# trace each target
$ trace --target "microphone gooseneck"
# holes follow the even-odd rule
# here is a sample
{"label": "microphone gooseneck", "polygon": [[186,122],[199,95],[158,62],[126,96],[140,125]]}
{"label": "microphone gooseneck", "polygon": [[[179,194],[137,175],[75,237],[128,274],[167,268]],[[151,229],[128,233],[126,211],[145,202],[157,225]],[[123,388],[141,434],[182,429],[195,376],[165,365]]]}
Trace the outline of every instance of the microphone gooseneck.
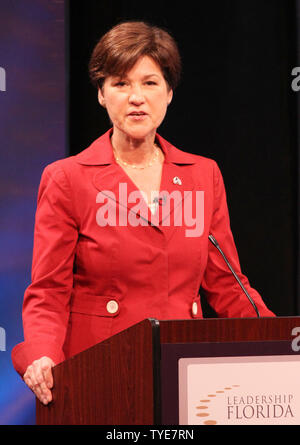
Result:
{"label": "microphone gooseneck", "polygon": [[223,252],[214,236],[210,234],[208,237],[209,239],[212,243],[217,249],[219,251],[230,270],[240,286],[245,294],[252,305],[253,306],[258,318],[260,318],[260,315],[256,305],[251,297],[247,291],[239,278],[232,267],[228,260]]}

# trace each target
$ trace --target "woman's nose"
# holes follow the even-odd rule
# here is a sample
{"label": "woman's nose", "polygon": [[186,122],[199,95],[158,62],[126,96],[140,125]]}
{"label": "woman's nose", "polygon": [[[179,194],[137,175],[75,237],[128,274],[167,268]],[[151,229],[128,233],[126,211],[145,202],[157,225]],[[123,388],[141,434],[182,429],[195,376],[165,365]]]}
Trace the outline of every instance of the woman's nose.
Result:
{"label": "woman's nose", "polygon": [[134,103],[135,105],[142,104],[144,101],[145,100],[143,94],[141,90],[141,88],[137,87],[133,89],[132,89],[131,93],[129,97],[129,101],[130,103]]}

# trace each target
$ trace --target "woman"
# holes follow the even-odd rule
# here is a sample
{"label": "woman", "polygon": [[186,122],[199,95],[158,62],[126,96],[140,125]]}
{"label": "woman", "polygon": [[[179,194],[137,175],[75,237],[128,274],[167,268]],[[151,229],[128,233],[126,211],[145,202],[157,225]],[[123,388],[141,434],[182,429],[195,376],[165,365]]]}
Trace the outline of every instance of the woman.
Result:
{"label": "woman", "polygon": [[208,240],[210,233],[216,237],[257,307],[261,316],[273,316],[241,271],[230,227],[224,186],[220,172],[214,161],[178,150],[156,132],[164,118],[179,79],[180,59],[175,42],[165,31],[141,22],[126,22],[115,27],[103,36],[95,48],[90,61],[90,76],[98,91],[99,102],[107,111],[113,127],[78,155],[54,162],[43,171],[39,192],[36,219],[32,277],[32,283],[25,292],[23,312],[25,341],[14,348],[12,355],[15,368],[41,401],[46,404],[52,399],[51,389],[53,382],[51,368],[58,363],[146,318],[169,319],[202,318],[199,294],[200,285],[205,290],[209,302],[220,317],[254,317],[256,313],[217,250]]}

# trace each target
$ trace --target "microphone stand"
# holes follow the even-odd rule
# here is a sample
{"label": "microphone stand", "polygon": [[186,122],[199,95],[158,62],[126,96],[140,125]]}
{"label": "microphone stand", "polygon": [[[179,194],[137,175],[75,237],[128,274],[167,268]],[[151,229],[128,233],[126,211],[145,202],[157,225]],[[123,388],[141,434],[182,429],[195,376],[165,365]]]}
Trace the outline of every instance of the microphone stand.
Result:
{"label": "microphone stand", "polygon": [[212,243],[218,250],[221,254],[227,265],[237,281],[240,286],[250,302],[254,308],[258,318],[260,318],[260,315],[256,305],[251,297],[247,291],[237,275],[233,269],[231,265],[223,252],[215,238],[210,234],[208,237],[209,239]]}

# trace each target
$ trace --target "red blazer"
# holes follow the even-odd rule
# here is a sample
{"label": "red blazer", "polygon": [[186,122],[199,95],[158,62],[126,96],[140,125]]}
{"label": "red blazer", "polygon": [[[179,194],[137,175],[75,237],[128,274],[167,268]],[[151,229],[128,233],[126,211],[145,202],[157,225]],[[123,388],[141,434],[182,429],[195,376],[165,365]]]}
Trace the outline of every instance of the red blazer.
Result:
{"label": "red blazer", "polygon": [[[241,272],[237,253],[231,231],[222,176],[215,161],[179,150],[158,135],[157,139],[165,154],[160,191],[165,193],[159,208],[160,219],[153,222],[147,206],[148,217],[136,204],[138,200],[127,204],[119,185],[127,186],[127,196],[141,196],[136,187],[121,167],[115,162],[110,141],[111,129],[78,155],[54,162],[45,168],[40,182],[35,228],[32,273],[32,282],[25,292],[23,310],[24,340],[12,350],[12,359],[16,370],[22,375],[32,361],[43,356],[50,356],[56,364],[148,317],[160,319],[188,319],[202,316],[199,294],[200,285],[204,290],[209,302],[220,317],[255,317],[256,313],[232,275],[220,254],[207,238],[210,233],[214,235],[259,309],[261,316],[275,316],[265,306],[259,294],[251,288],[247,279]],[[174,220],[184,206],[198,213],[201,222],[197,236],[187,236],[186,230],[191,230],[191,218],[181,224]],[[130,224],[114,224],[114,217],[118,222],[121,214],[133,219]],[[104,208],[111,225],[104,226],[105,215]]]}

